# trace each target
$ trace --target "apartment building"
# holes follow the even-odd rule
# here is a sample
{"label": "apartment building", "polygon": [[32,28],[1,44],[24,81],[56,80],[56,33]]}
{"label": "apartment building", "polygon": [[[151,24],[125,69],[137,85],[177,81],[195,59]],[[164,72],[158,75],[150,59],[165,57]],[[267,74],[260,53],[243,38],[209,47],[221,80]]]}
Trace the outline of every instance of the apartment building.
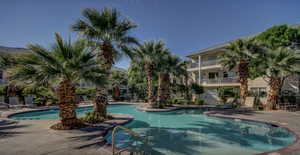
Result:
{"label": "apartment building", "polygon": [[[216,103],[218,99],[217,94],[217,89],[221,87],[234,87],[239,88],[240,84],[238,81],[238,76],[237,69],[231,70],[233,71],[228,71],[219,64],[218,61],[219,56],[222,52],[226,52],[225,47],[229,43],[219,45],[204,49],[194,52],[186,56],[192,61],[187,71],[191,73],[192,81],[198,83],[204,87],[204,94],[201,95],[201,98],[204,99],[205,103],[208,104]],[[250,90],[258,92],[266,92],[268,88],[267,82],[262,78],[258,78],[254,80],[249,79],[248,85]]]}

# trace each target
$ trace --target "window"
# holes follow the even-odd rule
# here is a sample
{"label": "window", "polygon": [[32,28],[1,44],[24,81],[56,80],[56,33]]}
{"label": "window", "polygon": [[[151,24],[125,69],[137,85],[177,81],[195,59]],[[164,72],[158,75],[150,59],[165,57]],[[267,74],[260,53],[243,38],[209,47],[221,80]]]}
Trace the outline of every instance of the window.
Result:
{"label": "window", "polygon": [[207,56],[207,60],[216,60],[217,58],[217,56]]}
{"label": "window", "polygon": [[209,72],[209,79],[214,79],[218,78],[219,74],[218,76],[218,72]]}
{"label": "window", "polygon": [[3,78],[3,71],[0,71],[0,80],[4,79]]}
{"label": "window", "polygon": [[227,72],[223,72],[223,78],[228,78],[228,73]]}
{"label": "window", "polygon": [[267,92],[266,94],[266,88],[264,87],[254,87],[250,89],[250,90],[252,96],[259,95],[261,97],[266,97]]}

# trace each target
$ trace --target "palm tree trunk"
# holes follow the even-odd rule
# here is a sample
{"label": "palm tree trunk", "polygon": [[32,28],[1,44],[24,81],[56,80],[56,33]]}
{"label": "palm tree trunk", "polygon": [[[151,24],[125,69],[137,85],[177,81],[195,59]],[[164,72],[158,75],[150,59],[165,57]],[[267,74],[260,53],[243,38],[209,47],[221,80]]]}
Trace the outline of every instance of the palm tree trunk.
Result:
{"label": "palm tree trunk", "polygon": [[154,99],[152,83],[153,81],[152,82],[153,75],[153,71],[154,67],[153,64],[148,64],[146,65],[147,77],[147,81],[148,97],[148,103],[150,107],[155,107],[155,99]]}
{"label": "palm tree trunk", "polygon": [[190,100],[190,97],[188,85],[188,75],[185,75],[184,78],[185,87],[184,90],[185,94],[185,98],[186,100]]}
{"label": "palm tree trunk", "polygon": [[158,106],[161,107],[165,106],[167,103],[167,101],[169,97],[169,86],[170,81],[169,74],[167,73],[160,72],[158,75],[159,80],[158,87],[158,99],[157,97]]}
{"label": "palm tree trunk", "polygon": [[[107,115],[106,106],[108,103],[108,98],[107,100],[108,94],[108,89],[106,85],[105,86],[96,88],[96,96],[94,100],[94,113],[98,114],[104,117],[108,116]],[[109,73],[114,62],[113,57],[113,49],[110,43],[105,43],[100,47],[101,51],[101,54],[98,55],[98,60],[102,62],[101,67],[107,71]],[[110,74],[106,74],[107,78],[108,78]]]}
{"label": "palm tree trunk", "polygon": [[239,81],[241,85],[240,88],[241,101],[241,105],[245,105],[246,98],[248,94],[248,81],[249,69],[248,67],[249,63],[244,61],[241,61],[238,66],[239,77]]}
{"label": "palm tree trunk", "polygon": [[76,111],[75,111],[77,106],[76,103],[75,92],[75,88],[73,84],[72,84],[70,80],[62,80],[64,81],[60,82],[58,90],[59,102],[59,107],[60,111],[59,115],[61,119],[61,123],[63,126],[71,129],[76,127],[78,126],[80,121],[78,120],[76,115]]}
{"label": "palm tree trunk", "polygon": [[276,109],[276,105],[279,98],[279,93],[281,85],[281,79],[277,77],[271,77],[269,83],[269,88],[267,98],[266,110],[274,110]]}

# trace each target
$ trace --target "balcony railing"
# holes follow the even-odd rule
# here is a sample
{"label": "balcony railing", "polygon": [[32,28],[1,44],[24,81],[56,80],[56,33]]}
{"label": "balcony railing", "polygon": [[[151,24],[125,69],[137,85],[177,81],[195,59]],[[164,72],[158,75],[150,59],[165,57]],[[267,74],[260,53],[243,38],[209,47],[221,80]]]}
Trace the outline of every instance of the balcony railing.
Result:
{"label": "balcony railing", "polygon": [[[209,66],[216,65],[218,64],[218,60],[207,60],[205,61],[201,61],[201,67]],[[199,63],[191,63],[189,66],[189,68],[198,68],[199,67]]]}
{"label": "balcony railing", "polygon": [[238,77],[229,77],[227,78],[223,78],[209,79],[201,79],[201,82],[204,83],[211,84],[226,83],[237,83],[238,81]]}
{"label": "balcony railing", "polygon": [[199,64],[197,63],[191,63],[189,67],[190,68],[195,68],[199,67]]}
{"label": "balcony railing", "polygon": [[201,66],[207,66],[216,65],[218,62],[218,60],[205,60],[207,61],[203,61],[201,62]]}

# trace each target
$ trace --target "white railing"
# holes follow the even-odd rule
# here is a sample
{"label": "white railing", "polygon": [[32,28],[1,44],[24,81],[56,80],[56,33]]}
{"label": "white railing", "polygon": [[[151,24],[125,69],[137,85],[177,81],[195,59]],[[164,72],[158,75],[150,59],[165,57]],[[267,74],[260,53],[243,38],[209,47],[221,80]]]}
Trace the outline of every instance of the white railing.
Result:
{"label": "white railing", "polygon": [[197,63],[191,63],[189,66],[189,68],[195,68],[199,67],[199,64]]}
{"label": "white railing", "polygon": [[205,60],[207,61],[202,61],[201,64],[201,66],[206,66],[217,65],[218,64],[218,60]]}
{"label": "white railing", "polygon": [[227,78],[223,78],[209,79],[201,79],[201,82],[204,83],[212,84],[223,83],[237,83],[238,81],[238,77],[229,77]]}

